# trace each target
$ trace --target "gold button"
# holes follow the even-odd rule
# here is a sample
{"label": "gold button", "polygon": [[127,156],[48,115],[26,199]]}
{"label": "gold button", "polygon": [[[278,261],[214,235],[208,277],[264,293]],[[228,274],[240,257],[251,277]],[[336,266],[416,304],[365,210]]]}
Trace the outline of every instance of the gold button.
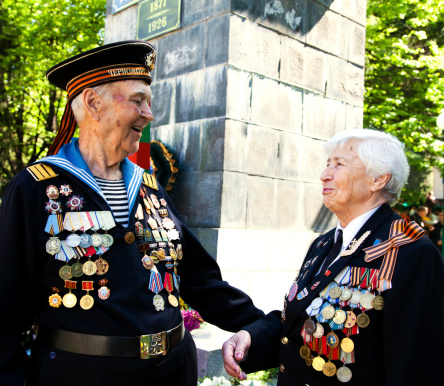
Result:
{"label": "gold button", "polygon": [[280,369],[281,373],[284,373],[285,369],[285,368],[283,364],[280,364]]}
{"label": "gold button", "polygon": [[288,338],[287,337],[283,337],[281,340],[281,341],[284,345],[288,344]]}
{"label": "gold button", "polygon": [[127,244],[130,244],[134,242],[135,238],[135,237],[134,233],[130,232],[129,232],[125,234],[124,239]]}

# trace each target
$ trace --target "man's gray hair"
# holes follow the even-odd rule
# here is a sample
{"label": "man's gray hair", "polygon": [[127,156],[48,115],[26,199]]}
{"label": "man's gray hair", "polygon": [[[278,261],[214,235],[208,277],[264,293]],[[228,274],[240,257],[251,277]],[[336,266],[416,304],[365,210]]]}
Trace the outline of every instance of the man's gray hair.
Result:
{"label": "man's gray hair", "polygon": [[[72,100],[71,105],[72,110],[77,123],[81,122],[84,118],[86,110],[82,100],[82,96],[83,92],[82,92]],[[112,94],[108,90],[109,82],[98,86],[90,87],[100,96],[104,96],[108,100],[110,100]]]}
{"label": "man's gray hair", "polygon": [[404,150],[404,145],[397,138],[390,134],[372,129],[355,129],[353,130],[348,130],[335,134],[325,145],[325,149],[329,157],[335,149],[341,148],[349,141],[355,139],[359,140],[357,151],[358,156],[365,166],[367,175],[371,177],[378,177],[383,175],[390,174],[390,179],[381,192],[386,198],[386,202],[392,206],[397,202],[401,193],[403,187],[407,181],[410,169],[408,163]]}

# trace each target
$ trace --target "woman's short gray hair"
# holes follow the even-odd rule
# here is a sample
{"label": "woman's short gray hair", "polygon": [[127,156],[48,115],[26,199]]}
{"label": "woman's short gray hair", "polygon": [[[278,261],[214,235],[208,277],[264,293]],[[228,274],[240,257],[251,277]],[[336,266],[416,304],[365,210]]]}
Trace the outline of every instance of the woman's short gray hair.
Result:
{"label": "woman's short gray hair", "polygon": [[357,151],[359,157],[365,166],[367,175],[374,177],[390,174],[391,176],[388,182],[383,189],[382,194],[387,198],[386,202],[393,206],[397,201],[401,193],[403,187],[407,181],[410,169],[408,163],[404,150],[404,145],[397,138],[390,134],[372,129],[355,129],[353,130],[348,130],[335,134],[325,145],[325,149],[329,157],[336,148],[341,148],[349,141],[355,139],[359,140]]}
{"label": "woman's short gray hair", "polygon": [[[81,122],[84,118],[85,112],[86,110],[82,100],[82,96],[83,92],[77,96],[72,100],[71,105],[72,110],[77,123]],[[98,86],[90,87],[100,96],[104,96],[108,101],[111,97],[110,93],[108,92],[108,88],[109,82]]]}

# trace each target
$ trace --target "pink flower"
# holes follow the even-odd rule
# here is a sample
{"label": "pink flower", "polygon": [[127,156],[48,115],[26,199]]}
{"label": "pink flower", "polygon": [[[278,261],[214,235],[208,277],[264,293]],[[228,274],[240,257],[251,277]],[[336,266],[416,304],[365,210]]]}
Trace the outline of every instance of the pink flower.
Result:
{"label": "pink flower", "polygon": [[185,325],[185,328],[190,331],[191,331],[200,327],[201,323],[205,322],[203,320],[197,311],[193,310],[183,310],[181,311]]}

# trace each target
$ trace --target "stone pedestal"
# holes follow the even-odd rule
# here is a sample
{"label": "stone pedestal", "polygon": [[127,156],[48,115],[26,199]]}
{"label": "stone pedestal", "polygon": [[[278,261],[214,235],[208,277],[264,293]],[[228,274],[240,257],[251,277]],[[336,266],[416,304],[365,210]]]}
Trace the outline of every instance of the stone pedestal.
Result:
{"label": "stone pedestal", "polygon": [[[159,52],[152,87],[154,97],[152,106],[155,119],[152,125],[152,138],[160,141],[168,147],[182,168],[173,196],[174,202],[186,223],[191,227],[220,264],[225,279],[249,293],[257,305],[265,310],[282,307],[283,297],[297,273],[310,242],[320,233],[334,226],[337,220],[322,205],[320,174],[326,162],[322,144],[334,133],[345,129],[362,127],[366,0],[182,0],[182,28],[150,41]],[[136,37],[137,4],[106,18],[105,39],[107,43]]]}

